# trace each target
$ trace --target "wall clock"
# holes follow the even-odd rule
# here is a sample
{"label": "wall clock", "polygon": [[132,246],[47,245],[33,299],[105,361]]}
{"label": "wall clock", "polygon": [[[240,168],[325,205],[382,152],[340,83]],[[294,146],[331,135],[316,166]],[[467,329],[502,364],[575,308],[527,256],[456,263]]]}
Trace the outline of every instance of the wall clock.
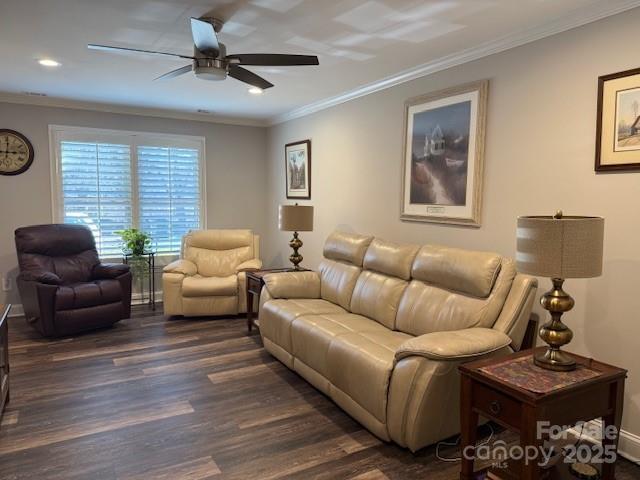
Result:
{"label": "wall clock", "polygon": [[17,175],[23,173],[31,166],[34,156],[34,151],[31,142],[23,135],[18,132],[7,129],[0,129],[0,175]]}

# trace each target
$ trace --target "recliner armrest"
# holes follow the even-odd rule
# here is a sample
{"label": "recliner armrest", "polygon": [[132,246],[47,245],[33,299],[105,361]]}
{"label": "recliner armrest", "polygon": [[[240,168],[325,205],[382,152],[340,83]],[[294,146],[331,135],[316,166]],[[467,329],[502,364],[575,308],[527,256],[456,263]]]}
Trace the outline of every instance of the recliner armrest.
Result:
{"label": "recliner armrest", "polygon": [[163,273],[179,273],[188,276],[194,276],[197,272],[197,266],[192,262],[188,260],[184,259],[178,259],[165,266],[163,269]]}
{"label": "recliner armrest", "polygon": [[23,271],[18,275],[18,279],[24,281],[30,281],[44,284],[53,285],[60,285],[62,281],[59,276],[52,272],[40,270],[36,271]]}
{"label": "recliner armrest", "polygon": [[130,269],[129,265],[124,264],[112,263],[101,263],[93,266],[92,277],[94,279],[115,279],[121,275],[128,273]]}
{"label": "recliner armrest", "polygon": [[262,268],[262,261],[259,259],[254,259],[256,258],[249,260],[242,263],[236,267],[236,272],[244,271],[249,270],[258,270]]}
{"label": "recliner armrest", "polygon": [[397,351],[395,357],[396,361],[411,356],[420,356],[434,360],[467,360],[494,352],[510,345],[512,341],[508,335],[493,329],[485,328],[471,328],[461,330],[440,332],[436,332],[415,337],[404,342]]}
{"label": "recliner armrest", "polygon": [[320,278],[317,272],[309,271],[303,271],[301,272],[281,272],[268,274],[263,277],[266,288],[272,298],[281,298],[285,299],[292,298],[320,298]]}

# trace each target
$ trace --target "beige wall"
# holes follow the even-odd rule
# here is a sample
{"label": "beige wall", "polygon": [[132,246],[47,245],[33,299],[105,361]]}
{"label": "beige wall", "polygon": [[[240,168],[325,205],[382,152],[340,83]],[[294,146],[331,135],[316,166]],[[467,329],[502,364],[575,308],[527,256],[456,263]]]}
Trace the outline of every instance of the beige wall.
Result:
{"label": "beige wall", "polygon": [[[278,204],[284,202],[284,143],[308,138],[312,139],[312,201],[306,202],[315,206],[315,232],[302,234],[305,266],[316,267],[324,238],[335,228],[373,234],[399,242],[436,243],[514,255],[516,216],[526,214],[551,214],[560,208],[569,214],[601,215],[606,218],[604,275],[599,279],[567,281],[566,288],[576,299],[576,307],[565,318],[576,333],[570,349],[630,369],[623,427],[640,435],[640,294],[638,290],[640,283],[640,173],[596,175],[594,170],[597,76],[640,66],[637,53],[637,27],[640,22],[640,8],[618,16],[392,88],[270,129],[269,134],[269,164],[268,233],[262,257],[272,265],[285,265],[289,252],[286,242],[291,234],[276,231]],[[403,104],[410,97],[485,78],[490,80],[482,228],[474,229],[399,221]],[[542,280],[542,288],[547,290],[550,282]]]}
{"label": "beige wall", "polygon": [[117,114],[71,109],[0,103],[0,128],[9,128],[25,134],[33,144],[36,157],[31,168],[22,175],[12,177],[0,176],[0,224],[2,231],[0,238],[0,272],[11,279],[13,288],[10,292],[0,291],[0,303],[6,301],[20,303],[15,286],[17,263],[14,246],[13,231],[19,226],[52,222],[48,125],[52,124],[173,134],[204,136],[206,140],[206,164],[207,222],[209,228],[250,228],[259,234],[263,233],[267,225],[264,219],[264,199],[266,195],[266,169],[265,162],[266,130],[261,128],[218,124],[203,122]]}

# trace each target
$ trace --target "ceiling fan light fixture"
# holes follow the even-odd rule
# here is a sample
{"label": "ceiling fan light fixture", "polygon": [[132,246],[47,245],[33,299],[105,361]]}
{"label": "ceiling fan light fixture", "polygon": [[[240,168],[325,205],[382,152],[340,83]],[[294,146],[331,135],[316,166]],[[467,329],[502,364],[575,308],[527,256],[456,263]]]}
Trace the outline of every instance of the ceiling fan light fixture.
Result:
{"label": "ceiling fan light fixture", "polygon": [[253,86],[248,89],[248,92],[253,95],[260,95],[263,93],[263,89]]}
{"label": "ceiling fan light fixture", "polygon": [[52,59],[46,58],[38,60],[39,64],[46,67],[58,67],[62,65],[58,62]]}

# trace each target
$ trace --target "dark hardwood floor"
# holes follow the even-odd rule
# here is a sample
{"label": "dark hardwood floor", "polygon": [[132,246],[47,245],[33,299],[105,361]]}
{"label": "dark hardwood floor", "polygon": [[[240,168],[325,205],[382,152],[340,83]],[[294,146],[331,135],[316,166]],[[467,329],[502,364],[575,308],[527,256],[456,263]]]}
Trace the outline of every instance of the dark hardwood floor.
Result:
{"label": "dark hardwood floor", "polygon": [[[114,328],[76,337],[52,341],[43,339],[17,318],[10,319],[11,399],[0,427],[0,479],[109,479],[126,480],[281,479],[340,479],[363,480],[402,479],[458,479],[459,464],[437,461],[433,446],[416,454],[377,440],[319,392],[264,351],[258,335],[247,336],[245,319],[171,320],[138,307],[132,319],[118,323]],[[640,469],[622,461],[618,480],[640,478]],[[451,456],[458,454],[453,446],[442,453]]]}

